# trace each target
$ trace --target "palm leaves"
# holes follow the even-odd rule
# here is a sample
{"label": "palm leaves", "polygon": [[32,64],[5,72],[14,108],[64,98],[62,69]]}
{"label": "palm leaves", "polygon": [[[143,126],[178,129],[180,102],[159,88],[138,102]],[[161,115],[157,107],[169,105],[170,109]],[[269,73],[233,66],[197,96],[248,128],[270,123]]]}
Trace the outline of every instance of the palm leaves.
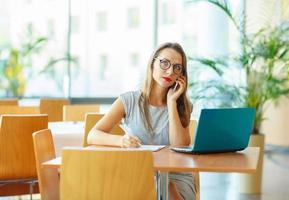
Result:
{"label": "palm leaves", "polygon": [[20,97],[24,94],[26,87],[27,82],[30,78],[32,72],[26,70],[26,68],[32,67],[31,60],[31,56],[37,53],[40,53],[44,46],[47,44],[48,40],[46,37],[34,36],[32,30],[28,28],[24,33],[24,38],[21,39],[21,43],[17,47],[9,45],[2,47],[1,51],[2,53],[0,56],[0,86],[3,92],[4,90],[7,96]]}
{"label": "palm leaves", "polygon": [[[33,75],[45,74],[53,78],[57,85],[60,90],[62,89],[62,74],[57,74],[57,72],[61,70],[56,69],[56,65],[63,62],[67,62],[76,63],[76,59],[70,55],[65,55],[58,58],[54,58],[50,57],[48,63],[40,69],[28,70],[25,69],[33,67],[33,59],[36,54],[41,54],[45,46],[49,42],[47,37],[39,36],[35,36],[31,27],[28,27],[23,38],[21,43],[18,48],[10,46],[5,46],[0,49],[0,83],[1,95],[11,96],[15,97],[19,97],[24,95],[26,85]],[[4,92],[6,94],[1,94]],[[61,66],[63,69],[64,70],[63,66]]]}
{"label": "palm leaves", "polygon": [[230,6],[227,2],[226,0],[187,0],[186,3],[190,3],[205,2],[209,3],[217,7],[223,11],[228,17],[229,18],[240,33],[243,33],[244,29],[245,21],[245,16],[242,14],[238,16],[233,16]]}
{"label": "palm leaves", "polygon": [[[201,70],[208,69],[214,72],[216,78],[207,80],[191,82],[189,85],[192,99],[196,101],[202,100],[209,101],[217,99],[218,106],[224,106],[228,107],[241,106],[254,107],[257,111],[254,128],[254,133],[259,133],[261,123],[264,119],[263,118],[264,104],[269,101],[276,101],[282,96],[289,95],[289,22],[284,22],[275,27],[265,27],[250,35],[243,32],[243,20],[238,22],[232,13],[229,6],[225,1],[211,0],[196,0],[192,2],[204,1],[216,6],[222,10],[231,20],[236,27],[241,37],[242,52],[239,55],[229,56],[225,58],[219,58],[215,59],[195,57],[189,57],[190,63],[199,63]],[[226,70],[241,67],[240,74],[244,74],[244,83],[240,82],[236,84],[236,82],[231,82],[225,79]],[[194,64],[189,67],[194,68]]]}

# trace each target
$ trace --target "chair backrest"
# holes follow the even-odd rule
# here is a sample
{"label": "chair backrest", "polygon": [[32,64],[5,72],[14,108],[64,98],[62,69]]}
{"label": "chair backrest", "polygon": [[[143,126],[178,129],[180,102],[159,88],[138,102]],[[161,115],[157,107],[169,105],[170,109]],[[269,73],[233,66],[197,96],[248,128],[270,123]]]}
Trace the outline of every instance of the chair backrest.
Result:
{"label": "chair backrest", "polygon": [[[194,144],[195,136],[195,132],[197,125],[197,121],[195,120],[190,120],[189,128],[190,134],[191,144],[189,145],[193,145]],[[196,200],[199,200],[200,198],[200,179],[199,172],[193,172],[192,175],[193,175],[196,188]]]}
{"label": "chair backrest", "polygon": [[149,200],[156,199],[156,187],[154,179],[153,162],[152,152],[148,151],[118,150],[103,150],[81,149],[63,149],[62,154],[61,176],[60,183],[60,191],[61,200],[77,200],[96,199],[103,200],[120,199],[133,200],[138,199]]}
{"label": "chair backrest", "polygon": [[69,100],[67,99],[40,99],[40,112],[43,114],[48,114],[48,120],[49,122],[58,121],[62,121],[63,119],[63,106],[69,104]]}
{"label": "chair backrest", "polygon": [[[94,113],[87,113],[85,119],[85,131],[83,139],[83,147],[84,147],[88,146],[87,139],[88,134],[89,132],[93,127],[96,123],[97,122],[104,116],[104,114]],[[124,135],[125,133],[125,131],[118,125],[117,125],[112,129],[111,133],[117,135]]]}
{"label": "chair backrest", "polygon": [[98,113],[100,109],[100,106],[97,104],[80,104],[76,105],[67,105],[63,106],[63,121],[85,121],[85,117],[86,113],[90,113],[95,112],[93,113]]}
{"label": "chair backrest", "polygon": [[44,200],[57,200],[60,198],[59,193],[59,181],[58,170],[56,169],[44,168],[42,167],[42,163],[48,160],[54,159],[55,157],[55,150],[54,146],[53,139],[50,129],[45,129],[33,133],[33,142],[35,155],[37,172],[39,183],[39,187],[41,195],[41,199]]}
{"label": "chair backrest", "polygon": [[11,105],[3,106],[5,105],[0,105],[0,115],[7,114],[40,114],[40,112],[39,107],[33,106],[21,106]]}
{"label": "chair backrest", "polygon": [[3,99],[0,99],[0,106],[5,105],[11,105],[18,106],[18,99],[16,98],[7,98]]}
{"label": "chair backrest", "polygon": [[35,178],[37,177],[35,161],[32,138],[32,133],[39,130],[47,129],[48,125],[48,119],[47,115],[42,115],[2,115],[0,120],[0,164],[0,179],[4,180],[23,179]]}

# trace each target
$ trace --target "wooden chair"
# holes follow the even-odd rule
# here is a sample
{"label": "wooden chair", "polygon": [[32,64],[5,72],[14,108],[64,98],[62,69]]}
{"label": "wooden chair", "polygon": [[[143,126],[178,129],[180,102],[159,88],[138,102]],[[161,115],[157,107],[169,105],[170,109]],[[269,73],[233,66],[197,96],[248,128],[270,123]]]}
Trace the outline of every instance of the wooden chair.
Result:
{"label": "wooden chair", "polygon": [[[83,147],[84,147],[88,146],[87,139],[88,134],[89,132],[93,127],[96,123],[97,122],[104,116],[104,114],[94,113],[87,113],[85,119],[85,131],[83,141]],[[118,125],[117,125],[112,129],[111,133],[113,134],[120,135],[124,135],[125,133],[125,131]]]}
{"label": "wooden chair", "polygon": [[[192,174],[194,178],[196,187],[196,200],[200,200],[200,177],[199,172],[193,172]],[[190,121],[189,127],[190,133],[191,144],[189,145],[193,145],[194,144],[195,136],[195,132],[197,125],[197,121],[195,120],[190,120]]]}
{"label": "wooden chair", "polygon": [[100,109],[100,106],[97,104],[79,104],[77,105],[64,105],[63,108],[63,121],[85,121],[85,117],[86,113],[91,113],[93,112],[98,113]]}
{"label": "wooden chair", "polygon": [[22,106],[8,105],[6,106],[0,105],[0,115],[7,114],[40,114],[40,112],[39,107],[31,106]]}
{"label": "wooden chair", "polygon": [[62,150],[62,160],[60,186],[60,200],[84,200],[91,199],[106,200],[117,199],[134,200],[138,199],[149,200],[156,199],[156,186],[154,178],[153,163],[152,153],[148,151],[114,150],[73,149],[71,148]]}
{"label": "wooden chair", "polygon": [[7,98],[3,99],[0,99],[0,106],[5,105],[11,105],[18,106],[18,99],[16,98]]}
{"label": "wooden chair", "polygon": [[48,114],[48,120],[49,122],[58,121],[62,121],[63,119],[63,106],[69,104],[69,100],[67,99],[40,99],[40,113],[44,114]]}
{"label": "wooden chair", "polygon": [[36,162],[36,166],[39,184],[39,186],[41,197],[42,200],[59,200],[60,196],[59,195],[59,181],[58,170],[56,169],[43,168],[42,165],[43,162],[56,158],[55,150],[54,145],[53,138],[50,129],[45,129],[33,133],[33,142]]}
{"label": "wooden chair", "polygon": [[[39,130],[47,128],[48,124],[48,115],[2,115],[0,121],[0,190],[2,187],[6,189],[1,192],[0,196],[16,195],[34,193],[34,189],[33,185],[37,182],[37,177],[35,161],[32,138],[32,133]],[[23,185],[23,184],[25,184],[25,190]]]}

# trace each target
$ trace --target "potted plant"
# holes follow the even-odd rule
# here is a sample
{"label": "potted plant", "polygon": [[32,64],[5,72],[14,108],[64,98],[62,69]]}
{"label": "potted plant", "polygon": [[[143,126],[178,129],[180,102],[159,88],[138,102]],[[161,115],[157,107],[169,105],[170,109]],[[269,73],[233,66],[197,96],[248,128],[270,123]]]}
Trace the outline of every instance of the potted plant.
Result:
{"label": "potted plant", "polygon": [[[241,179],[245,183],[240,187],[241,192],[252,193],[259,193],[261,189],[264,141],[264,136],[260,130],[261,124],[264,119],[264,112],[268,103],[277,101],[281,96],[288,96],[289,92],[289,22],[283,22],[274,27],[265,27],[254,33],[249,34],[244,31],[243,20],[239,24],[233,15],[228,5],[225,1],[203,0],[216,6],[222,10],[234,24],[240,35],[241,51],[239,55],[228,55],[221,58],[211,58],[189,57],[189,59],[192,63],[193,73],[196,74],[201,65],[201,72],[205,69],[214,74],[212,79],[200,81],[197,78],[190,82],[189,86],[190,96],[194,102],[202,101],[203,102],[215,102],[214,106],[225,107],[251,107],[256,108],[256,114],[252,136],[250,140],[250,145],[254,146],[256,145],[260,146],[261,153],[259,163],[259,171],[253,175],[243,175]],[[232,72],[234,72],[234,80],[232,80]]]}
{"label": "potted plant", "polygon": [[27,37],[27,41],[23,42],[19,47],[8,46],[2,49],[0,55],[0,73],[1,87],[5,90],[6,96],[11,97],[20,97],[24,94],[26,86],[27,81],[31,74],[27,74],[25,69],[31,67],[30,58],[32,54],[38,53],[43,46],[47,43],[47,38],[43,37],[31,38],[33,37]]}
{"label": "potted plant", "polygon": [[27,83],[32,77],[34,75],[44,74],[44,73],[54,79],[60,89],[62,85],[62,80],[57,79],[61,74],[58,77],[56,71],[56,65],[62,62],[67,62],[76,63],[76,59],[68,53],[61,57],[57,58],[50,57],[47,62],[40,70],[36,71],[35,69],[31,70],[26,70],[33,67],[33,60],[34,56],[42,51],[44,47],[49,41],[47,37],[39,36],[35,36],[32,29],[28,26],[27,32],[24,38],[22,43],[17,47],[10,45],[0,49],[0,89],[6,93],[4,94],[0,94],[9,97],[21,97],[24,95]]}

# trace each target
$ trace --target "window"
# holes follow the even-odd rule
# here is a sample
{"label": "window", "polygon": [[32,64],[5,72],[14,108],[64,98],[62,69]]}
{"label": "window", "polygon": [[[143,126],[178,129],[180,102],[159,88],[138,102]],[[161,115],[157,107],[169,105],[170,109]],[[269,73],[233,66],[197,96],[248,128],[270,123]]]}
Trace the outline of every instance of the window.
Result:
{"label": "window", "polygon": [[[143,79],[143,74],[147,66],[147,61],[153,49],[152,38],[153,40],[153,0],[145,0],[133,1],[129,0],[119,1],[110,0],[104,1],[99,0],[91,1],[87,0],[82,15],[79,15],[84,23],[79,37],[73,37],[71,50],[75,55],[79,55],[80,59],[79,73],[71,79],[71,96],[76,97],[115,97],[124,92],[138,88]],[[132,22],[132,26],[136,26],[138,28],[128,28],[128,7],[131,13],[136,13],[136,22]],[[71,10],[77,10],[76,7],[82,6],[74,3]],[[144,20],[140,21],[140,10],[143,14]],[[83,85],[82,89],[76,85]]]}
{"label": "window", "polygon": [[[0,48],[9,44],[19,46],[23,40],[24,30],[31,29],[33,33],[32,40],[41,37],[48,37],[47,43],[39,48],[39,54],[33,54],[30,59],[31,65],[25,69],[25,74],[33,74],[28,79],[26,76],[26,90],[23,96],[65,96],[69,94],[73,97],[114,97],[123,92],[139,88],[147,68],[147,62],[154,48],[154,30],[157,30],[157,45],[168,41],[181,43],[188,55],[207,55],[215,53],[230,51],[232,47],[231,41],[235,41],[230,32],[230,25],[226,24],[225,18],[209,7],[204,2],[190,3],[186,1],[170,0],[159,0],[158,13],[158,27],[154,27],[155,13],[155,0],[140,0],[136,1],[130,0],[117,1],[113,0],[82,0],[71,0],[71,24],[70,53],[78,62],[73,61],[69,64],[67,59],[68,43],[69,39],[67,35],[68,15],[68,0],[48,1],[41,1],[40,5],[38,1],[28,0],[2,0],[0,8],[0,35]],[[4,51],[0,51],[0,60],[3,60]],[[5,92],[0,92],[0,96],[6,96]],[[3,82],[0,75],[0,88]]]}
{"label": "window", "polygon": [[161,17],[161,24],[163,25],[167,25],[175,23],[175,7],[171,4],[174,2],[170,1],[166,1],[161,4],[161,12],[162,10]]}
{"label": "window", "polygon": [[75,34],[79,33],[79,29],[80,25],[79,18],[78,16],[71,16],[71,34]]}
{"label": "window", "polygon": [[102,81],[106,79],[106,75],[108,64],[108,59],[106,55],[101,55],[99,61],[99,71],[98,76],[99,74],[99,80],[103,80]]}
{"label": "window", "polygon": [[55,24],[53,19],[48,19],[47,24],[47,36],[52,39],[53,38],[55,37]]}
{"label": "window", "polygon": [[137,53],[133,53],[132,55],[131,53],[131,59],[130,57],[131,61],[131,64],[130,65],[134,67],[138,67],[139,65],[139,55]]}
{"label": "window", "polygon": [[97,30],[99,31],[103,31],[107,30],[107,13],[104,11],[100,11],[102,12],[97,13],[96,19],[97,25]]}
{"label": "window", "polygon": [[139,15],[139,8],[135,7],[131,7],[133,8],[128,8],[128,28],[137,28],[139,25],[139,20],[140,22]]}

